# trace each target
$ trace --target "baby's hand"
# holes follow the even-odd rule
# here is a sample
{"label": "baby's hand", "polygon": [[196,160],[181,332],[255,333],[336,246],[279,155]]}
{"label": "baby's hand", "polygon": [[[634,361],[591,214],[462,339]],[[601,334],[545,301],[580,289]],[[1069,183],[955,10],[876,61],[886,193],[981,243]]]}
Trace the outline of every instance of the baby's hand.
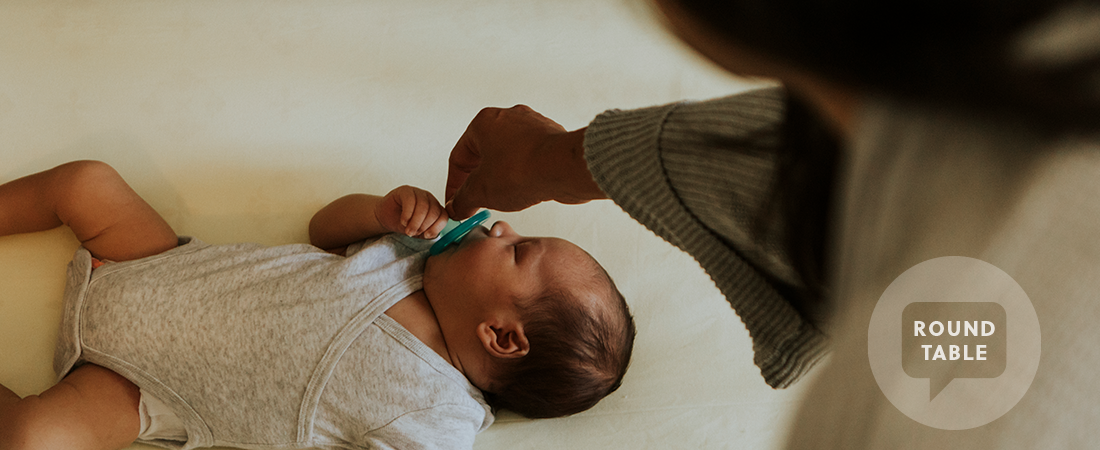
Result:
{"label": "baby's hand", "polygon": [[425,239],[435,238],[446,226],[448,217],[444,208],[430,192],[410,186],[400,186],[387,194],[375,211],[375,216],[379,223],[389,231]]}

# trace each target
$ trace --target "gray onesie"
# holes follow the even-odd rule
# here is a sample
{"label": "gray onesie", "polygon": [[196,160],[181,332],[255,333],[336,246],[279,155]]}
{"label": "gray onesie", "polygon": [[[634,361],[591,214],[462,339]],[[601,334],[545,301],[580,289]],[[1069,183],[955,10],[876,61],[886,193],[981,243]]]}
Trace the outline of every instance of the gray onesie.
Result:
{"label": "gray onesie", "polygon": [[146,442],[170,448],[225,446],[262,449],[325,448],[471,448],[474,436],[492,423],[493,417],[480,392],[455,368],[382,312],[420,287],[428,242],[391,234],[381,239],[349,248],[348,257],[333,255],[307,245],[264,247],[256,244],[210,245],[185,236],[176,249],[138,260],[106,264],[92,272],[90,254],[81,247],[70,264],[62,323],[54,364],[60,378],[85,361],[106,367],[122,375],[169,406],[185,425],[189,440]]}

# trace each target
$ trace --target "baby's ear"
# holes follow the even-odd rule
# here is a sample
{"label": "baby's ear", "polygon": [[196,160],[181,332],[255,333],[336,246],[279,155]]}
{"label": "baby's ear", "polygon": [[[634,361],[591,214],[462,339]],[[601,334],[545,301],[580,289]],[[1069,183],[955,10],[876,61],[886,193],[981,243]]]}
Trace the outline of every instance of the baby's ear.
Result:
{"label": "baby's ear", "polygon": [[517,358],[525,356],[529,350],[529,343],[521,325],[517,323],[512,323],[495,326],[483,321],[477,328],[477,335],[483,346],[490,355],[500,358]]}

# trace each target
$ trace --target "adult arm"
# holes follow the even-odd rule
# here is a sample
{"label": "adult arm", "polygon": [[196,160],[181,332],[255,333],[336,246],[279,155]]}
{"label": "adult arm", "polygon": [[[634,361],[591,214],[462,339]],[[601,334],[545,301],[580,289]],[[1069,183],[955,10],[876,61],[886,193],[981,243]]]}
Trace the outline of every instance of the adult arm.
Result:
{"label": "adult arm", "polygon": [[[766,203],[771,198],[785,97],[780,89],[765,89],[705,102],[674,104],[628,111],[612,110],[598,116],[589,127],[569,131],[526,106],[483,109],[473,120],[450,154],[446,196],[448,214],[457,220],[471,216],[480,206],[503,211],[518,211],[546,200],[572,204],[610,197],[642,223],[664,230],[663,222],[696,221],[723,237],[770,277],[792,285],[800,284],[781,243],[782,223],[765,230],[754,230]],[[654,202],[683,202],[688,216],[666,217],[678,211]],[[657,233],[673,241],[677,233]]]}
{"label": "adult arm", "polygon": [[795,309],[791,296],[801,288],[801,280],[786,253],[784,224],[779,222],[763,228],[756,226],[772,200],[787,97],[780,88],[757,90],[710,101],[673,104],[636,110],[604,112],[589,124],[584,141],[587,168],[600,188],[631,216],[659,236],[693,256],[705,270],[745,324],[752,336],[755,362],[769,386],[784,387],[795,381],[820,359],[825,350],[825,337],[807,313]]}
{"label": "adult arm", "polygon": [[478,206],[513,211],[544,201],[579,203],[598,198],[611,198],[631,216],[659,236],[693,256],[707,272],[745,324],[753,338],[754,359],[769,386],[785,387],[805,373],[824,354],[824,337],[808,314],[791,305],[807,303],[793,297],[803,286],[786,253],[784,224],[780,221],[763,228],[757,226],[773,193],[787,95],[779,88],[763,89],[703,102],[681,103],[628,111],[612,110],[601,114],[584,129],[569,132],[526,107],[483,110],[471,124],[451,155],[447,192],[448,208],[455,217],[469,216]]}

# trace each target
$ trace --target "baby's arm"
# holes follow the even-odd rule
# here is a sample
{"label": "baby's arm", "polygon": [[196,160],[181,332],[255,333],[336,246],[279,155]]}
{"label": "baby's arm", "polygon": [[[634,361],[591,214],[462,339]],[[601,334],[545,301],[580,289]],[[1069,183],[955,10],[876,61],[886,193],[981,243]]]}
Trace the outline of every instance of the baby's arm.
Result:
{"label": "baby's arm", "polygon": [[437,236],[446,225],[447,216],[443,207],[430,192],[410,186],[400,186],[383,197],[365,194],[351,194],[335,200],[317,212],[310,221],[309,232],[311,244],[326,250],[338,249],[367,238],[394,232],[427,239]]}

